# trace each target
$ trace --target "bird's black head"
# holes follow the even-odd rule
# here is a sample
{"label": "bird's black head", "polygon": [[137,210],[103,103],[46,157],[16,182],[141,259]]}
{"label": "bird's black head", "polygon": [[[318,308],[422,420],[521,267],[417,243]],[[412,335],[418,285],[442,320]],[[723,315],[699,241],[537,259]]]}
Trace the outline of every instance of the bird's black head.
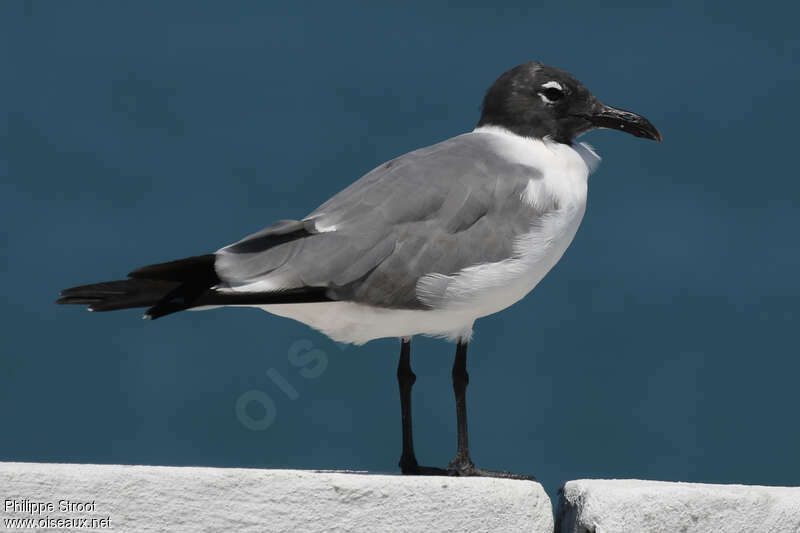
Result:
{"label": "bird's black head", "polygon": [[661,141],[661,135],[655,127],[642,116],[603,104],[585,87],[568,72],[536,62],[529,62],[517,66],[502,74],[488,90],[483,100],[481,117],[478,126],[494,125],[503,127],[520,135],[537,138],[548,137],[558,142],[569,144],[576,137],[594,128],[610,128],[620,130],[641,137]]}

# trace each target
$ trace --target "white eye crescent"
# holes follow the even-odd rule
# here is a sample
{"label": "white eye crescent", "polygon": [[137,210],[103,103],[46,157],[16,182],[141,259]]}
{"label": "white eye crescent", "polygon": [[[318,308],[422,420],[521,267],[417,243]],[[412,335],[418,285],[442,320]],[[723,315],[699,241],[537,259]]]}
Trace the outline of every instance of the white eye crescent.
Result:
{"label": "white eye crescent", "polygon": [[553,104],[564,96],[564,91],[561,85],[555,81],[548,81],[541,86],[541,90],[537,93],[545,104]]}

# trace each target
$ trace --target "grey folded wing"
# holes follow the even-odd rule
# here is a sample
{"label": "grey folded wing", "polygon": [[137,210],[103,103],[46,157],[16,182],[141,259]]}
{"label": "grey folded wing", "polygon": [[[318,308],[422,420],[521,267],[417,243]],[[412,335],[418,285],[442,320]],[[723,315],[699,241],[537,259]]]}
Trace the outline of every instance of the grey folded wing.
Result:
{"label": "grey folded wing", "polygon": [[530,180],[542,179],[536,168],[508,162],[492,148],[492,139],[486,134],[463,135],[429,147],[406,154],[375,169],[332,198],[301,221],[284,220],[218,251],[215,267],[220,278],[234,290],[269,291],[301,287],[327,287],[328,297],[391,308],[426,308],[416,293],[418,281],[427,274],[451,275],[469,266],[508,259],[513,256],[515,240],[530,229],[549,207],[538,202],[533,205],[522,198]]}

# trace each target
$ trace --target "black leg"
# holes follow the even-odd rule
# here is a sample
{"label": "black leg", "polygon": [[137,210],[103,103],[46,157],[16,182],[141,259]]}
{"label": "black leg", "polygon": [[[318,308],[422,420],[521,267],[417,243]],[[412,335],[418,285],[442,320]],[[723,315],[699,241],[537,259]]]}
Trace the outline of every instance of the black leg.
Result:
{"label": "black leg", "polygon": [[459,341],[456,351],[452,372],[453,389],[455,394],[457,421],[457,449],[456,456],[449,462],[447,469],[459,472],[466,472],[474,468],[469,452],[466,407],[466,389],[469,382],[469,375],[466,368],[466,357],[467,343]]}
{"label": "black leg", "polygon": [[411,390],[416,380],[416,376],[413,372],[410,365],[410,339],[402,339],[401,350],[397,371],[400,396],[402,423],[402,452],[399,464],[402,474],[433,475],[447,475],[446,471],[440,468],[428,467],[418,465],[415,455],[413,446],[411,400]]}
{"label": "black leg", "polygon": [[452,370],[452,377],[456,403],[458,440],[456,456],[449,463],[447,469],[451,475],[466,476],[479,476],[531,480],[535,480],[530,476],[503,471],[492,471],[475,467],[470,457],[468,438],[466,407],[466,389],[469,382],[469,375],[466,368],[467,342],[459,341]]}

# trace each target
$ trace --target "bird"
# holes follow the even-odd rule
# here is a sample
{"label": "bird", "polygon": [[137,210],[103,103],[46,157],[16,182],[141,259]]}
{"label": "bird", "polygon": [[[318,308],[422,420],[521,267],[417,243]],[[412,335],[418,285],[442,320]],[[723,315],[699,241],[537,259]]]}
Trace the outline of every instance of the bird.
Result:
{"label": "bird", "polygon": [[[96,312],[145,307],[144,318],[156,319],[176,312],[230,306],[253,306],[306,324],[338,342],[360,345],[377,338],[393,337],[400,340],[397,376],[401,407],[402,448],[398,465],[403,474],[495,477],[517,479],[535,479],[529,475],[482,469],[471,460],[467,426],[466,391],[468,383],[467,350],[476,320],[505,309],[526,296],[558,262],[575,236],[586,209],[588,177],[601,160],[592,147],[575,139],[596,128],[614,129],[645,139],[663,141],[660,133],[644,116],[604,104],[569,72],[532,60],[507,70],[486,90],[475,129],[398,157],[374,168],[300,220],[281,220],[212,253],[141,267],[129,273],[127,279],[78,286],[61,291],[57,304],[81,304]],[[439,337],[457,344],[451,375],[456,405],[457,441],[455,457],[444,468],[419,465],[413,446],[411,394],[416,378],[410,363],[411,340],[416,335]]]}

